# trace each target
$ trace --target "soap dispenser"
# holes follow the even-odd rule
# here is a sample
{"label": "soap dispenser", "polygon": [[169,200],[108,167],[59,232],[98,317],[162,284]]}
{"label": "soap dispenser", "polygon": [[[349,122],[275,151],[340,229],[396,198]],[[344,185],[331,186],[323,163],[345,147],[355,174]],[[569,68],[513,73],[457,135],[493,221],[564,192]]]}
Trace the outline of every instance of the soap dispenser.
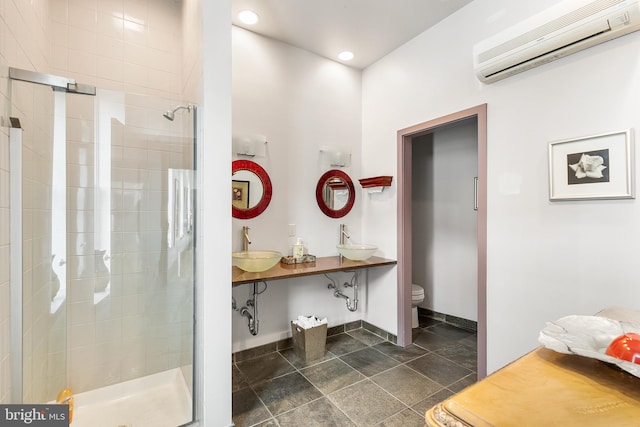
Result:
{"label": "soap dispenser", "polygon": [[292,254],[293,258],[298,259],[302,258],[304,255],[304,247],[302,239],[298,237],[296,242],[293,246],[293,249]]}

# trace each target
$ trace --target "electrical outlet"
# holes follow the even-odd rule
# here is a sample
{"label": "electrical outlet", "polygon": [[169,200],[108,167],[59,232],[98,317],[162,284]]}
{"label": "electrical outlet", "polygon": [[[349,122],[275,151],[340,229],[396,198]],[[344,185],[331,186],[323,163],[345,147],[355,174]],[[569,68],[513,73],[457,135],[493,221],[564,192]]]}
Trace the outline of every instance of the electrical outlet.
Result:
{"label": "electrical outlet", "polygon": [[291,237],[295,237],[296,235],[296,224],[289,224],[288,227],[288,236]]}

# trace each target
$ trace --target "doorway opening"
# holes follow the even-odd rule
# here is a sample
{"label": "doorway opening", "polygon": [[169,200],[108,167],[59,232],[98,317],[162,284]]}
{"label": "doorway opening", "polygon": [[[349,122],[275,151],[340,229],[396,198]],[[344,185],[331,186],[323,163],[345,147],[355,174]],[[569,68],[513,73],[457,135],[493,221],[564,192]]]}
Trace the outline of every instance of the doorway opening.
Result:
{"label": "doorway opening", "polygon": [[398,302],[398,345],[407,346],[412,342],[412,326],[411,306],[412,300],[412,245],[413,231],[412,227],[413,177],[412,165],[414,140],[469,119],[475,119],[477,126],[477,182],[475,191],[477,214],[477,356],[477,371],[478,379],[485,377],[487,368],[486,353],[486,266],[487,226],[487,131],[487,106],[484,104],[402,129],[397,132],[398,150]]}

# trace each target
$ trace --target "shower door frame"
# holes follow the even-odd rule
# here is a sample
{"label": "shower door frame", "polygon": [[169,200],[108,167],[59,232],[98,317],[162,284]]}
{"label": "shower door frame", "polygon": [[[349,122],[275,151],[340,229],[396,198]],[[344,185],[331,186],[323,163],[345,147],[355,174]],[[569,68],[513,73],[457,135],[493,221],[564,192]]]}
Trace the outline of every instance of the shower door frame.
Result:
{"label": "shower door frame", "polygon": [[[11,336],[10,343],[12,356],[11,361],[11,396],[12,402],[23,403],[24,382],[23,323],[23,230],[22,211],[23,207],[22,168],[22,136],[23,130],[18,118],[10,117],[10,165],[13,177],[19,177],[19,179],[10,179],[10,205],[21,211],[19,215],[11,215],[11,265],[10,281],[11,303]],[[54,92],[80,94],[78,95],[96,96],[96,90],[95,86],[78,83],[73,79],[56,75],[9,67],[9,80],[21,81],[50,87]],[[54,103],[58,94],[54,94]]]}
{"label": "shower door frame", "polygon": [[[11,300],[10,305],[11,337],[10,341],[11,355],[11,401],[15,403],[23,401],[23,324],[22,320],[23,310],[23,236],[22,213],[18,215],[11,215],[10,224],[11,253],[10,268],[10,286]],[[19,120],[11,118],[10,140],[10,166],[13,176],[17,176],[21,179],[10,179],[10,207],[19,206],[22,212],[22,130]],[[22,254],[14,257],[14,253]]]}

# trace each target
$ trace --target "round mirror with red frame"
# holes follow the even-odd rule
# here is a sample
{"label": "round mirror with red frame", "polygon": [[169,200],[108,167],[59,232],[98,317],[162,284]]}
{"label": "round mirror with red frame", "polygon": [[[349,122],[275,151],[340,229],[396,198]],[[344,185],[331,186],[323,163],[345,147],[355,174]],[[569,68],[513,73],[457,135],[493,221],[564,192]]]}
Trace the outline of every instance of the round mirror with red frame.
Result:
{"label": "round mirror with red frame", "polygon": [[355,201],[355,191],[353,183],[349,176],[341,170],[330,170],[321,176],[316,187],[316,199],[319,207],[324,214],[332,218],[339,218],[343,217],[349,213],[353,206]]}
{"label": "round mirror with red frame", "polygon": [[253,161],[245,160],[237,160],[232,162],[232,217],[239,219],[249,219],[254,218],[261,214],[268,206],[272,197],[272,183],[265,169]]}

